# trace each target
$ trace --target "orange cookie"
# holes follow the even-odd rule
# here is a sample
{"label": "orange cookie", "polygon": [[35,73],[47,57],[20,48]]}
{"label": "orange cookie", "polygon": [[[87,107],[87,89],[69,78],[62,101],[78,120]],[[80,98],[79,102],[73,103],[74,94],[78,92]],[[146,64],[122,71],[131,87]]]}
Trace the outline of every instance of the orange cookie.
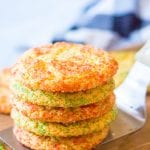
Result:
{"label": "orange cookie", "polygon": [[9,114],[11,110],[11,106],[9,102],[9,101],[11,97],[11,92],[9,88],[9,84],[8,86],[9,82],[10,70],[8,69],[2,69],[4,70],[0,71],[0,113]]}
{"label": "orange cookie", "polygon": [[13,119],[15,124],[19,127],[21,127],[37,135],[43,136],[47,136],[64,137],[78,136],[83,135],[90,134],[94,132],[98,132],[103,130],[106,126],[109,126],[116,118],[117,114],[117,110],[114,106],[114,108],[105,114],[104,116],[97,118],[86,120],[70,123],[67,124],[50,122],[44,122],[37,120],[31,119],[25,116],[18,111],[14,109],[12,109],[11,114],[12,119]]}
{"label": "orange cookie", "polygon": [[60,138],[39,136],[27,131],[22,129],[22,128],[15,127],[13,131],[18,141],[29,148],[36,150],[90,150],[96,146],[98,144],[102,142],[107,135],[109,130],[109,128],[107,127],[104,128],[102,132],[99,132],[83,136],[75,137]]}
{"label": "orange cookie", "polygon": [[75,44],[71,43],[59,42],[61,43],[56,43],[52,45],[47,45],[43,47],[35,48],[30,50],[25,53],[14,67],[12,72],[15,79],[33,90],[38,89],[45,91],[60,92],[76,92],[93,88],[104,84],[111,79],[116,72],[117,68],[117,62],[106,52],[102,50],[94,48],[88,45]]}
{"label": "orange cookie", "polygon": [[19,101],[15,99],[12,99],[12,103],[13,107],[26,116],[30,118],[35,120],[39,120],[45,122],[52,122],[69,123],[84,120],[100,117],[101,117],[113,108],[115,102],[115,98],[113,94],[110,96],[105,100],[104,101],[93,104],[92,104],[85,106],[78,107],[72,108],[55,108],[43,106],[35,105],[30,103]]}

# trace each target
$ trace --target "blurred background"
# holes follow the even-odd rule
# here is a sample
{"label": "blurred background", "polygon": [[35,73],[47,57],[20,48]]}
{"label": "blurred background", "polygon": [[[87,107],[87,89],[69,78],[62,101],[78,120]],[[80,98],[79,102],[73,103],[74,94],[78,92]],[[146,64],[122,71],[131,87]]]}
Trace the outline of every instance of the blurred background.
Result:
{"label": "blurred background", "polygon": [[51,42],[52,37],[57,33],[60,33],[68,29],[70,25],[74,23],[74,22],[78,17],[81,11],[84,6],[89,0],[75,0],[77,1],[71,0],[31,0],[27,0],[23,1],[15,0],[12,1],[8,0],[0,0],[0,52],[1,50],[0,59],[0,68],[11,65],[22,52],[30,47],[31,47]]}
{"label": "blurred background", "polygon": [[68,41],[80,43],[86,43],[94,45],[95,47],[99,47],[103,48],[107,50],[112,49],[121,49],[134,46],[139,45],[146,41],[149,37],[150,31],[149,23],[150,25],[150,0],[75,0],[77,1],[71,0],[27,0],[23,1],[15,0],[12,1],[8,0],[0,0],[0,48],[1,52],[0,57],[0,68],[11,66],[15,62],[19,55],[29,48],[39,45],[59,41]]}

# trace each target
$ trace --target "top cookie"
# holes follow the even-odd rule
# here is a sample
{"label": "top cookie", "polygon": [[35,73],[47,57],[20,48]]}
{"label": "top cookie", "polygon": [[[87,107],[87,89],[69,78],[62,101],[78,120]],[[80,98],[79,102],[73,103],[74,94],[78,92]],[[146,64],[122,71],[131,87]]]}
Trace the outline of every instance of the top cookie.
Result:
{"label": "top cookie", "polygon": [[31,49],[25,53],[15,65],[12,70],[12,72],[14,79],[20,82],[26,86],[34,90],[38,89],[49,92],[49,91],[56,92],[75,92],[82,91],[100,86],[104,84],[111,79],[116,72],[117,68],[117,62],[106,52],[100,49],[96,49],[91,46],[87,45],[75,44],[71,43],[59,42],[52,45],[47,45]]}

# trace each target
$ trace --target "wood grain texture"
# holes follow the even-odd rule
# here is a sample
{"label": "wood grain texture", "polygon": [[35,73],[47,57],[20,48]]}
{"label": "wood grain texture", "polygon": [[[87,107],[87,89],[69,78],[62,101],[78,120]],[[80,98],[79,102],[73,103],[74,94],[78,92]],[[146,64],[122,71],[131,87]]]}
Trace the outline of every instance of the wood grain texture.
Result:
{"label": "wood grain texture", "polygon": [[9,127],[12,126],[13,122],[9,115],[1,115],[0,113],[0,131]]}
{"label": "wood grain texture", "polygon": [[[147,98],[147,108],[148,116],[147,121],[144,127],[140,130],[134,133],[123,137],[119,139],[109,143],[101,146],[101,150],[150,150],[150,95],[148,95]],[[11,118],[8,116],[4,115],[0,115],[0,130],[1,130],[5,129],[13,125]]]}

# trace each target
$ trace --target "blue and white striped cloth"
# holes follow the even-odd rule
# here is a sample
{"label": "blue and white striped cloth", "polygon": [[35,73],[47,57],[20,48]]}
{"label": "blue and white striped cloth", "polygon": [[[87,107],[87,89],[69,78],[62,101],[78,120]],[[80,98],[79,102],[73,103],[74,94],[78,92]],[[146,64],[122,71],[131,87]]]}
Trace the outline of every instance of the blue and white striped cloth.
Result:
{"label": "blue and white striped cloth", "polygon": [[54,36],[53,41],[53,42],[62,41],[67,41],[81,43],[91,44],[97,47],[100,47],[108,49],[111,48],[118,48],[126,46],[133,44],[142,43],[149,38],[150,38],[150,0],[92,0],[83,10],[81,15],[74,25],[71,26],[68,30],[61,34]]}

